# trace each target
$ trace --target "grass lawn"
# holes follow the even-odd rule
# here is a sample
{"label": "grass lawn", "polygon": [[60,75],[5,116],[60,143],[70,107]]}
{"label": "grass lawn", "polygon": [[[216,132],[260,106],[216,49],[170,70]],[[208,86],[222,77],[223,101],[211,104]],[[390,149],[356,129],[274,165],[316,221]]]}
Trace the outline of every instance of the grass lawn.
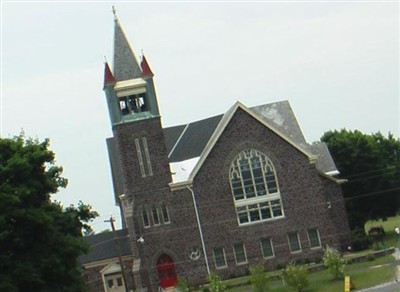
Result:
{"label": "grass lawn", "polygon": [[[395,273],[395,266],[389,264],[396,262],[393,256],[389,255],[389,256],[382,257],[375,260],[352,264],[345,267],[345,274],[350,276],[352,281],[354,284],[356,289],[360,289],[370,287],[385,282],[393,280]],[[332,292],[343,291],[344,281],[343,279],[337,280],[333,280],[332,277],[327,270],[311,273],[309,275],[309,284],[308,292],[316,292],[320,291],[327,292]],[[286,292],[295,291],[287,285],[283,286],[281,280],[278,280],[269,282],[269,289],[266,291],[281,292]],[[251,291],[251,286],[249,285],[229,289],[226,291],[235,292]],[[227,284],[233,284],[231,281],[227,281]]]}
{"label": "grass lawn", "polygon": [[395,227],[399,227],[400,229],[400,216],[394,216],[396,217],[391,217],[389,218],[385,221],[380,220],[376,221],[368,221],[365,225],[365,231],[368,235],[368,230],[372,227],[377,226],[381,226],[384,228],[386,235],[385,240],[385,244],[389,247],[393,246],[394,247],[399,247],[400,243],[398,242],[397,241],[396,235],[394,231]]}
{"label": "grass lawn", "polygon": [[[374,260],[351,264],[345,267],[345,275],[350,276],[353,283],[356,289],[361,289],[370,287],[393,280],[395,277],[396,265],[393,265],[396,261],[393,256],[389,255]],[[310,292],[334,292],[343,291],[344,284],[344,280],[333,280],[327,269],[319,272],[309,273],[309,288],[305,291]],[[400,227],[400,216],[388,218],[386,221],[370,221],[366,223],[365,228],[366,234],[371,227],[378,226],[382,226],[386,233],[384,244],[385,247],[400,247],[400,241],[398,241],[394,231],[395,227]],[[252,290],[250,285],[240,286],[236,284],[248,282],[248,277],[227,280],[224,284],[236,287],[226,290],[232,292],[248,292]],[[277,292],[290,292],[295,290],[285,284],[284,286],[281,280],[270,281],[268,291]],[[371,249],[351,254],[345,258],[350,258],[362,254],[367,254],[371,252]],[[377,249],[376,243],[372,248],[372,250]],[[280,272],[274,271],[269,274],[276,274]]]}

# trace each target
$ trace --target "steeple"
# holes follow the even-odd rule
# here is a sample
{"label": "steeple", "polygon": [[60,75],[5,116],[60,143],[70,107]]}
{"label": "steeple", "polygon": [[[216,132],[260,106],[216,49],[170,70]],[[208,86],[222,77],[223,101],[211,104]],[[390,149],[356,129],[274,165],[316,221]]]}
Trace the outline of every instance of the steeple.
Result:
{"label": "steeple", "polygon": [[114,9],[114,19],[115,23],[114,30],[114,75],[117,81],[122,81],[140,77],[142,76],[142,72],[135,55],[129,43],[117,17]]}
{"label": "steeple", "polygon": [[149,66],[144,55],[140,66],[134,53],[116,15],[115,11],[113,8],[114,18],[114,59],[113,70],[110,69],[107,62],[105,63],[104,80],[104,85],[103,89],[106,95],[111,122],[113,126],[122,123],[133,122],[146,119],[151,119],[155,117],[159,117],[159,113],[156,93],[153,78],[154,75]]}

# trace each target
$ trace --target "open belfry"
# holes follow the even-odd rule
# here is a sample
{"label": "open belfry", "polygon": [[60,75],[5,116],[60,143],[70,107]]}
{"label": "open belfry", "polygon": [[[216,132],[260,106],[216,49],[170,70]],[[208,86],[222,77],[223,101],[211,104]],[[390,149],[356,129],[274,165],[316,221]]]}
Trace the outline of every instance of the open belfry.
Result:
{"label": "open belfry", "polygon": [[[338,172],[325,144],[309,144],[305,139],[288,101],[269,102],[251,108],[237,101],[223,114],[176,126],[164,128],[161,121],[152,69],[144,56],[138,60],[115,13],[114,54],[112,68],[106,62],[104,76],[104,88],[113,135],[107,142],[116,202],[122,212],[123,230],[91,236],[88,241],[92,246],[91,252],[83,258],[84,272],[90,291],[146,291],[173,290],[180,278],[194,286],[206,283],[208,274],[214,273],[225,279],[247,275],[250,266],[261,263],[269,271],[292,261],[313,261],[322,256],[325,244],[342,250],[350,244],[350,233],[340,185],[345,182],[336,178]],[[268,101],[269,97],[260,96],[260,100]],[[186,106],[190,106],[190,94]]]}

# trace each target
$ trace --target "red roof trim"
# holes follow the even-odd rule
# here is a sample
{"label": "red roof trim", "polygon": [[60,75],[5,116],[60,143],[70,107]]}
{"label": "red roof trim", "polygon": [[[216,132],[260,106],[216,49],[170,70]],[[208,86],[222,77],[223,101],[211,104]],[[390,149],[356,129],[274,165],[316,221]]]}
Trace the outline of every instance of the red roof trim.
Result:
{"label": "red roof trim", "polygon": [[150,66],[149,66],[147,61],[144,55],[142,57],[141,65],[142,73],[142,77],[153,77],[154,75],[150,68]]}
{"label": "red roof trim", "polygon": [[107,85],[114,84],[116,83],[116,81],[113,75],[107,62],[105,62],[104,78],[104,82],[103,89],[106,88]]}

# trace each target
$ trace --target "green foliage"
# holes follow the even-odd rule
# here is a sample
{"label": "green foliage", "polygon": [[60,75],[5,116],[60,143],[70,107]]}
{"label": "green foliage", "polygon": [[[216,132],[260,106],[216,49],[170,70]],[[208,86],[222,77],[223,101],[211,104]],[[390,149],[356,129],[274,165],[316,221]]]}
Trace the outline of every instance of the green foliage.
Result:
{"label": "green foliage", "polygon": [[188,292],[193,291],[190,286],[188,280],[184,278],[178,278],[178,281],[177,290],[181,292]]}
{"label": "green foliage", "polygon": [[370,135],[364,134],[359,131],[352,131],[342,130],[340,131],[331,131],[327,132],[322,136],[321,141],[326,142],[332,156],[341,174],[341,178],[348,179],[348,183],[343,185],[343,193],[345,198],[349,219],[350,227],[353,231],[356,227],[363,228],[365,223],[369,220],[383,219],[396,214],[400,207],[400,140],[395,138],[390,133],[387,138],[378,132]]}
{"label": "green foliage", "polygon": [[286,283],[290,286],[296,290],[294,291],[300,292],[305,291],[305,289],[309,286],[308,277],[308,273],[307,269],[303,266],[297,265],[294,263],[289,263],[283,271],[283,276]]}
{"label": "green foliage", "polygon": [[212,273],[208,276],[209,286],[209,291],[212,292],[216,292],[225,291],[226,289],[226,287],[225,287],[217,274]]}
{"label": "green foliage", "polygon": [[345,261],[339,252],[335,249],[328,246],[326,246],[325,252],[324,254],[323,261],[329,272],[333,277],[335,279],[339,279],[344,277],[344,271]]}
{"label": "green foliage", "polygon": [[372,245],[372,241],[370,237],[366,235],[364,229],[356,228],[352,231],[351,237],[352,243],[352,250],[354,251],[358,251],[367,249]]}
{"label": "green foliage", "polygon": [[61,176],[62,168],[54,164],[55,154],[48,149],[49,143],[48,139],[42,142],[31,139],[26,139],[21,135],[12,139],[0,138],[0,285],[0,291],[84,291],[85,288],[77,258],[89,249],[82,238],[82,229],[90,231],[89,221],[97,216],[96,212],[91,211],[91,207],[80,202],[77,207],[71,206],[65,209],[59,203],[51,201],[50,196],[67,185],[67,180]]}
{"label": "green foliage", "polygon": [[262,292],[267,290],[269,280],[266,273],[265,274],[264,268],[262,264],[259,264],[252,266],[249,268],[250,274],[250,282],[254,291],[257,292]]}

